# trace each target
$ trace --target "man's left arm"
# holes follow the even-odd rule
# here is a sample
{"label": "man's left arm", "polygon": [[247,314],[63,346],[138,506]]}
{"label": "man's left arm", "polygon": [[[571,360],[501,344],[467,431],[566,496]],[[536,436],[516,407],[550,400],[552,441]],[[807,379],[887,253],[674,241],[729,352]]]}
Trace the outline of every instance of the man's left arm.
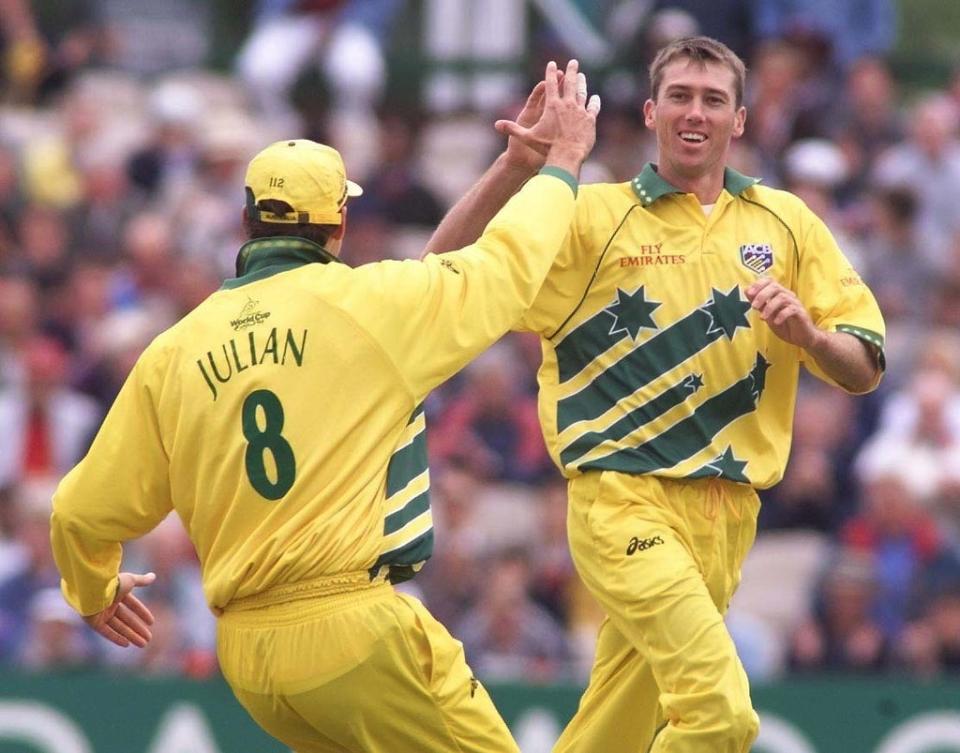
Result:
{"label": "man's left arm", "polygon": [[802,348],[817,364],[824,373],[849,392],[856,394],[868,392],[878,385],[882,372],[879,348],[853,334],[827,331],[816,326],[809,312],[796,294],[772,278],[762,278],[746,289],[746,296],[760,316],[780,339]]}

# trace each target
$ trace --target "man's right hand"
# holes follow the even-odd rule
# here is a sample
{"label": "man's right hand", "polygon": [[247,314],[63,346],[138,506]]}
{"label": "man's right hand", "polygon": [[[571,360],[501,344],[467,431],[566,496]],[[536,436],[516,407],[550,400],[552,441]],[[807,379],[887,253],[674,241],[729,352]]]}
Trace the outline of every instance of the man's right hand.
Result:
{"label": "man's right hand", "polygon": [[[539,154],[544,163],[565,169],[574,174],[578,174],[580,166],[593,147],[596,136],[596,118],[600,108],[599,96],[594,95],[587,100],[586,78],[579,70],[578,61],[570,60],[562,77],[558,73],[557,65],[552,61],[547,65],[544,81],[540,82],[531,94],[517,121],[499,120],[495,124],[498,131],[509,136],[508,157],[525,160],[532,167],[535,160],[529,152]],[[534,124],[528,125],[520,121],[531,119],[540,108],[540,88],[543,92],[542,113]],[[528,149],[524,155],[521,147]]]}
{"label": "man's right hand", "polygon": [[[507,162],[511,167],[525,172],[531,175],[536,173],[545,163],[546,153],[529,146],[515,136],[509,136],[505,154]],[[544,110],[545,94],[545,81],[539,81],[530,94],[515,121],[517,125],[526,128],[531,128],[541,119]],[[562,74],[558,72],[558,78],[562,78]]]}

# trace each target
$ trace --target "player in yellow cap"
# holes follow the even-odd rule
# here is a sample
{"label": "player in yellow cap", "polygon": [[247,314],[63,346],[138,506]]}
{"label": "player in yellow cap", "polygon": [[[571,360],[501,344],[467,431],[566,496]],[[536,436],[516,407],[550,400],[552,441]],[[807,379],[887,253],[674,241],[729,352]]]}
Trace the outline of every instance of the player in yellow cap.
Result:
{"label": "player in yellow cap", "polygon": [[[659,158],[628,183],[583,186],[567,240],[522,326],[542,335],[544,362],[539,372],[541,421],[552,456],[569,481],[568,534],[577,571],[605,610],[589,687],[554,753],[605,753],[628,750],[661,753],[747,753],[758,731],[747,679],[723,620],[755,533],[759,503],[756,491],[779,482],[788,456],[800,364],[826,381],[858,394],[875,388],[882,376],[884,324],[874,298],[842,254],[826,226],[795,195],[766,187],[726,166],[731,141],[744,133],[744,63],[724,45],[703,36],[676,41],[660,51],[650,68],[651,97],[644,104],[645,123],[656,135]],[[543,160],[539,125],[500,124],[511,136],[507,151],[445,219],[427,247],[433,252],[465,243]]]}
{"label": "player in yellow cap", "polygon": [[152,583],[153,574],[119,573],[123,541],[145,534],[175,509],[197,549],[206,599],[218,618],[218,653],[222,671],[240,701],[261,727],[300,753],[424,753],[518,751],[503,721],[466,664],[461,647],[415,598],[396,592],[391,584],[412,577],[432,552],[433,536],[422,402],[429,392],[515,325],[536,294],[572,220],[580,164],[593,145],[598,101],[577,88],[577,61],[570,61],[562,84],[552,62],[542,85],[542,127],[553,133],[543,170],[496,215],[477,242],[461,250],[416,261],[386,261],[352,268],[338,260],[351,197],[359,194],[335,149],[306,140],[277,141],[255,157],[247,168],[245,224],[250,240],[238,251],[237,275],[149,346],[137,362],[85,458],[62,481],[53,500],[52,539],[65,597],[100,634],[120,645],[144,646],[150,639],[151,613],[131,590]]}

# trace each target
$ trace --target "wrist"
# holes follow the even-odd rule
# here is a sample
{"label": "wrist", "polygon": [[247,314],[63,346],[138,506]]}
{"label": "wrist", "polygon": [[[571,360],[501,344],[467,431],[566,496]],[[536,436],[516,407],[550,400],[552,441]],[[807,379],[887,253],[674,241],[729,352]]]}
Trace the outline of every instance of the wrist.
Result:
{"label": "wrist", "polygon": [[547,155],[545,166],[554,167],[567,171],[575,177],[579,178],[580,169],[584,160],[584,156],[581,151],[572,149],[552,148]]}
{"label": "wrist", "polygon": [[829,337],[827,332],[814,326],[811,338],[811,340],[804,349],[811,355],[815,357],[825,354],[828,344]]}
{"label": "wrist", "polygon": [[537,173],[538,167],[533,166],[529,162],[515,157],[507,150],[500,155],[496,160],[500,173],[504,179],[520,185],[528,180]]}

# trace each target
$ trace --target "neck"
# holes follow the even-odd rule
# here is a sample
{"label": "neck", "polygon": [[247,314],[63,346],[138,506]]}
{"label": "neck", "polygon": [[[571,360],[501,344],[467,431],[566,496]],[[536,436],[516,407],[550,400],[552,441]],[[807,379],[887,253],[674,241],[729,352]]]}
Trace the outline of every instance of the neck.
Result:
{"label": "neck", "polygon": [[722,164],[717,168],[704,172],[691,174],[666,162],[660,162],[658,166],[658,174],[682,192],[694,194],[701,204],[712,204],[716,202],[724,186],[724,168]]}

